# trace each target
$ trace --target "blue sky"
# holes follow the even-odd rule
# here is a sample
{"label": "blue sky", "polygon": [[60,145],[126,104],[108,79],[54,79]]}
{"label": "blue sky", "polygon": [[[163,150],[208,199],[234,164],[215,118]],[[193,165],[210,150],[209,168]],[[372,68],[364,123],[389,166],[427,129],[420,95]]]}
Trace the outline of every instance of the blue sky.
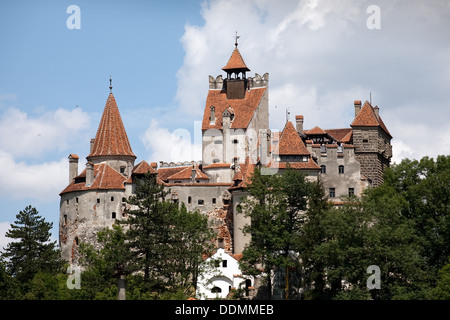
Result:
{"label": "blue sky", "polygon": [[[2,236],[19,211],[30,203],[49,221],[54,223],[53,238],[58,239],[59,193],[68,183],[68,155],[73,152],[80,156],[79,171],[83,170],[89,147],[89,140],[94,137],[109,91],[109,77],[111,73],[114,93],[137,161],[155,161],[200,160],[197,124],[201,120],[208,87],[208,75],[218,76],[234,48],[234,32],[240,33],[239,49],[251,71],[248,75],[269,73],[269,108],[271,129],[282,129],[286,112],[305,115],[305,130],[318,125],[324,128],[347,128],[353,119],[353,100],[368,100],[371,92],[373,104],[380,106],[380,114],[393,136],[394,161],[450,153],[449,101],[450,65],[450,3],[445,0],[426,1],[288,0],[260,0],[84,1],[1,1],[0,9],[0,166],[3,170],[0,176],[0,248],[7,240]],[[80,29],[67,29],[66,21],[72,15],[65,12],[71,4],[80,7]],[[368,28],[372,13],[366,10],[374,3],[380,9],[379,29]],[[192,135],[181,142],[177,137],[180,133]]]}

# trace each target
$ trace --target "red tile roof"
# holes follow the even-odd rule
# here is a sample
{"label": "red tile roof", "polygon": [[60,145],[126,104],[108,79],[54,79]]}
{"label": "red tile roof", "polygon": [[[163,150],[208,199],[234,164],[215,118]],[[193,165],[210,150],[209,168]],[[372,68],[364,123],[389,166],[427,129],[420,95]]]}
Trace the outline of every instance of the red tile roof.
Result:
{"label": "red tile roof", "polygon": [[[291,121],[287,121],[285,126],[280,136],[278,146],[278,150],[277,154],[282,155],[310,155],[310,153],[305,146],[297,131]],[[276,153],[276,148],[275,151]]]}
{"label": "red tile roof", "polygon": [[288,166],[292,169],[301,170],[319,170],[321,169],[317,163],[312,159],[311,158],[306,162],[272,162],[267,165],[270,167],[278,168],[282,169],[286,169]]}
{"label": "red tile roof", "polygon": [[[338,141],[344,141],[345,137],[347,137],[352,130],[351,128],[344,128],[340,129],[325,129],[324,131],[333,138]],[[348,141],[350,140],[345,140]]]}
{"label": "red tile roof", "polygon": [[385,125],[380,116],[377,117],[374,109],[371,104],[367,101],[366,101],[361,109],[351,124],[351,127],[363,126],[372,127],[381,127],[391,138],[392,136]]}
{"label": "red tile roof", "polygon": [[60,194],[62,194],[76,191],[93,190],[121,190],[125,189],[124,183],[129,179],[124,176],[111,167],[105,163],[94,164],[94,178],[92,183],[90,186],[86,186],[85,179],[79,179],[82,178],[86,178],[86,169],[71,182]]}
{"label": "red tile roof", "polygon": [[144,174],[148,173],[155,174],[157,173],[154,168],[145,161],[143,160],[137,165],[133,168],[132,173],[135,174]]}
{"label": "red tile roof", "polygon": [[315,126],[315,127],[311,129],[304,132],[305,134],[310,135],[320,135],[324,134],[328,133],[324,131],[324,130],[317,126]]}
{"label": "red tile roof", "polygon": [[231,71],[237,69],[239,69],[243,71],[250,71],[250,70],[246,65],[239,51],[236,46],[231,55],[227,63],[222,69],[222,70],[227,71]]}
{"label": "red tile roof", "polygon": [[251,182],[251,178],[253,174],[256,165],[255,164],[248,155],[245,160],[244,164],[240,164],[233,178],[234,184],[230,189],[235,189],[244,188],[248,186]]}
{"label": "red tile roof", "polygon": [[110,93],[106,102],[102,117],[99,125],[91,152],[87,157],[88,160],[93,157],[104,156],[130,156],[136,158],[131,148],[115,99],[112,93]]}
{"label": "red tile roof", "polygon": [[[206,102],[202,125],[202,130],[213,129],[222,129],[222,114],[227,108],[231,108],[234,112],[234,119],[230,124],[230,128],[247,128],[266,90],[266,86],[261,88],[254,88],[249,91],[246,91],[244,99],[227,99],[227,93],[220,90],[209,90]],[[215,110],[215,122],[211,124],[210,118],[211,106],[214,106]]]}
{"label": "red tile roof", "polygon": [[162,181],[167,182],[168,178],[173,175],[187,168],[191,168],[191,166],[182,166],[180,167],[161,167],[157,170],[158,176]]}
{"label": "red tile roof", "polygon": [[[166,180],[190,180],[191,178],[192,170],[192,166],[189,166],[166,178]],[[209,180],[209,177],[199,170],[199,169],[196,165],[195,169],[196,173],[195,175],[195,179],[202,179]]]}

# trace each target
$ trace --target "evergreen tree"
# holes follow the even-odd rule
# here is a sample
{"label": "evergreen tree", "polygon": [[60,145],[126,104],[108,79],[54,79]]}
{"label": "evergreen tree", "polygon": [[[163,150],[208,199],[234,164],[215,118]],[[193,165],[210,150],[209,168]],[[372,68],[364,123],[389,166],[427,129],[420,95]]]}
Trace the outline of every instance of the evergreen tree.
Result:
{"label": "evergreen tree", "polygon": [[11,225],[11,229],[7,231],[6,237],[17,240],[8,244],[3,255],[6,259],[7,270],[17,281],[27,287],[30,282],[38,272],[55,274],[60,271],[62,264],[59,252],[56,247],[56,242],[50,242],[52,223],[46,222],[44,218],[40,217],[37,210],[31,206],[27,206],[24,211],[20,211],[16,217],[16,221]]}
{"label": "evergreen tree", "polygon": [[118,222],[125,225],[126,235],[127,240],[126,245],[131,254],[133,262],[136,263],[136,269],[143,271],[144,277],[144,282],[151,287],[162,289],[164,286],[159,276],[161,268],[168,258],[168,246],[171,224],[171,217],[178,206],[170,202],[164,201],[168,192],[164,190],[164,186],[157,183],[157,179],[155,174],[148,173],[135,180],[136,185],[135,194],[126,201],[132,207],[126,210],[127,219]]}

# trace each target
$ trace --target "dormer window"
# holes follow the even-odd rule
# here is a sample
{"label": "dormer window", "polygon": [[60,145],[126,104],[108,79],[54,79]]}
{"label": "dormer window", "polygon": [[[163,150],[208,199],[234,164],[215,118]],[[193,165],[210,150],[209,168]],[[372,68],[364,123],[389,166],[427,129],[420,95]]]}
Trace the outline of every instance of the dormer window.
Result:
{"label": "dormer window", "polygon": [[210,123],[211,125],[215,124],[215,108],[216,107],[212,106],[210,108]]}

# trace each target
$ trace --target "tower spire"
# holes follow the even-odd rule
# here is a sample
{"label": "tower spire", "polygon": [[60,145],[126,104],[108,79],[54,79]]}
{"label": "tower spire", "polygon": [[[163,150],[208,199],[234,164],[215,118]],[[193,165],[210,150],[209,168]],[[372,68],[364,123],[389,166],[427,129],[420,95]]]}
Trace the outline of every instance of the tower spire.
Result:
{"label": "tower spire", "polygon": [[110,74],[110,79],[109,80],[110,84],[109,89],[110,89],[110,93],[112,93],[112,79]]}
{"label": "tower spire", "polygon": [[235,45],[236,49],[238,45],[238,40],[240,37],[240,35],[239,37],[237,32],[236,30],[235,41]]}

